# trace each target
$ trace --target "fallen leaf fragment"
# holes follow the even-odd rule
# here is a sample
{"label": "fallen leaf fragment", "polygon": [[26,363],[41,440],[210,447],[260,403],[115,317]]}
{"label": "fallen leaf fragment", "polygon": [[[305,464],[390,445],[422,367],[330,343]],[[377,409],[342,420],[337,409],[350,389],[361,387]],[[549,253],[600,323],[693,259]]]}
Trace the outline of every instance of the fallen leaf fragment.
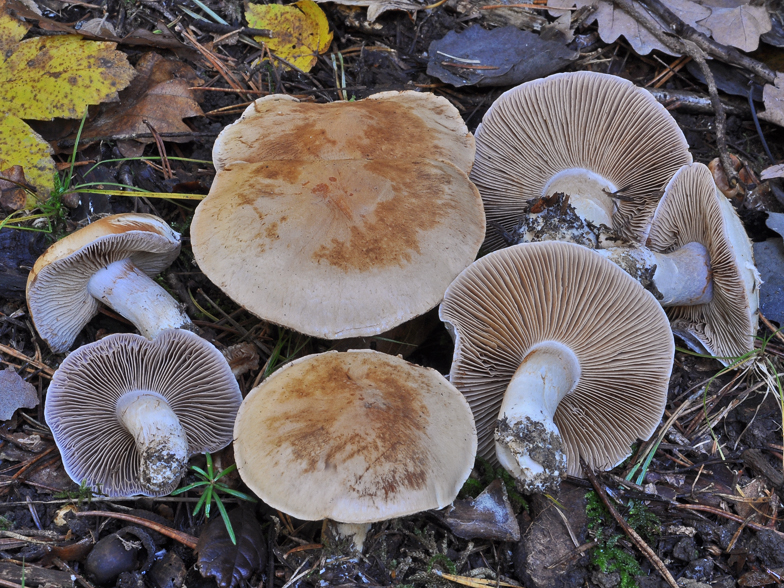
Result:
{"label": "fallen leaf fragment", "polygon": [[784,74],[778,72],[775,79],[775,85],[770,84],[766,84],[763,89],[763,101],[766,108],[764,112],[759,113],[759,118],[779,125],[784,127]]}
{"label": "fallen leaf fragment", "polygon": [[[11,49],[20,42],[31,26],[31,23],[23,21],[9,13],[8,6],[6,0],[0,0],[0,55]],[[28,8],[40,14],[40,11],[33,2],[26,3]]]}
{"label": "fallen leaf fragment", "polygon": [[0,66],[0,110],[24,119],[51,120],[55,117],[80,118],[84,113],[87,106],[101,102],[117,100],[119,91],[128,86],[135,73],[124,54],[115,50],[116,43],[84,41],[77,35],[38,37],[23,41],[14,48],[12,54]]}
{"label": "fallen leaf fragment", "polygon": [[4,421],[12,418],[16,410],[20,408],[35,408],[38,404],[38,396],[35,387],[25,381],[10,367],[0,372],[0,420]]}
{"label": "fallen leaf fragment", "polygon": [[[22,166],[26,182],[38,190],[37,199],[45,200],[52,188],[55,174],[55,163],[51,156],[53,150],[47,142],[24,122],[15,116],[0,114],[0,170],[16,165]],[[37,203],[36,197],[28,194],[24,208],[33,208]]]}
{"label": "fallen leaf fragment", "polygon": [[763,170],[760,175],[760,179],[764,181],[771,179],[784,177],[784,164],[779,164],[777,165],[771,166]]}
{"label": "fallen leaf fragment", "polygon": [[319,3],[331,2],[342,5],[368,7],[367,20],[372,23],[376,20],[379,15],[389,10],[406,10],[410,11],[423,9],[426,6],[417,2],[406,0],[315,0]]}
{"label": "fallen leaf fragment", "polygon": [[747,52],[754,51],[758,48],[760,35],[770,31],[772,27],[771,19],[765,6],[741,5],[733,8],[727,8],[711,6],[711,16],[699,22],[710,30],[714,40],[721,44],[733,46]]}
{"label": "fallen leaf fragment", "polygon": [[[81,137],[93,137],[111,135],[127,135],[150,132],[144,121],[147,120],[159,133],[186,132],[192,131],[182,119],[203,115],[194,92],[189,88],[203,83],[192,68],[180,61],[168,60],[156,53],[150,52],[143,55],[137,63],[134,83],[120,93],[120,101],[104,107],[101,113],[84,127]],[[186,142],[191,140],[187,137],[165,139],[174,142]],[[141,143],[153,142],[153,139],[139,139]]]}
{"label": "fallen leaf fragment", "polygon": [[245,14],[250,27],[268,29],[273,32],[273,38],[255,37],[259,43],[265,43],[273,53],[291,63],[302,71],[307,72],[316,64],[318,55],[327,51],[333,37],[323,10],[313,0],[301,0],[288,6],[273,4],[268,5],[250,4]]}
{"label": "fallen leaf fragment", "polygon": [[27,202],[27,194],[24,185],[27,184],[22,166],[18,165],[14,165],[8,169],[0,171],[0,209],[8,211],[14,211],[24,209]]}

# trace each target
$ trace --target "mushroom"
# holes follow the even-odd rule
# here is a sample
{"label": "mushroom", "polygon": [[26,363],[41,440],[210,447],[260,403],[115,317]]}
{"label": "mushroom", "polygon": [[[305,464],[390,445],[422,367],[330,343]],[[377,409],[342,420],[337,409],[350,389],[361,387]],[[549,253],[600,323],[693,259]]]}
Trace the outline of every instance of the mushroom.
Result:
{"label": "mushroom", "polygon": [[55,373],[47,393],[45,416],[61,454],[66,473],[77,483],[84,481],[110,496],[146,495],[159,496],[169,494],[177,485],[186,468],[188,458],[198,453],[217,451],[231,442],[234,419],[242,399],[238,385],[221,353],[194,333],[182,330],[164,330],[152,342],[136,334],[116,334],[79,348],[68,355]]}
{"label": "mushroom", "polygon": [[170,265],[180,253],[180,236],[161,219],[151,215],[130,213],[107,216],[67,236],[50,247],[38,259],[28,277],[27,288],[28,307],[38,332],[54,352],[62,353],[68,350],[81,330],[98,312],[101,301],[132,322],[146,338],[153,338],[164,329],[179,328],[196,329],[179,304],[151,278]]}
{"label": "mushroom", "polygon": [[335,339],[379,334],[438,305],[449,282],[474,259],[484,237],[484,217],[480,195],[466,175],[450,163],[421,159],[395,160],[272,161],[250,164],[233,164],[217,174],[207,198],[198,205],[191,227],[193,251],[200,268],[215,284],[246,309],[264,319],[316,337]]}
{"label": "mushroom", "polygon": [[649,439],[663,415],[674,352],[673,340],[665,313],[653,296],[622,270],[586,247],[552,241],[508,247],[479,259],[460,274],[447,290],[439,314],[456,340],[450,381],[465,395],[474,412],[479,438],[479,455],[498,462],[516,478],[522,491],[529,493],[555,491],[563,475],[581,476],[580,457],[592,468],[605,470],[614,467],[630,454],[629,447],[637,439]]}
{"label": "mushroom", "polygon": [[412,91],[396,92],[391,91],[375,94],[363,100],[353,102],[339,101],[325,104],[302,102],[288,95],[273,95],[258,99],[250,105],[236,122],[223,129],[213,146],[213,159],[218,172],[234,162],[255,163],[272,160],[406,159],[421,156],[451,162],[467,174],[471,169],[475,152],[474,139],[456,108],[444,98],[432,94]]}
{"label": "mushroom", "polygon": [[567,224],[605,226],[613,228],[624,239],[637,240],[648,223],[664,186],[678,168],[692,161],[684,135],[670,114],[646,91],[619,77],[591,72],[575,72],[558,74],[525,83],[506,92],[493,103],[476,131],[476,159],[471,176],[483,197],[488,224],[502,229],[488,232],[486,246],[494,250],[504,245],[503,231],[512,232],[520,222],[527,202],[561,193],[568,195],[571,214]]}
{"label": "mushroom", "polygon": [[652,219],[646,247],[616,248],[599,251],[635,277],[644,277],[662,305],[667,307],[673,332],[679,336],[693,349],[714,355],[726,366],[753,350],[758,318],[759,290],[759,275],[754,265],[751,243],[732,205],[717,189],[712,172],[702,163],[694,163],[680,169],[670,181]]}
{"label": "mushroom", "polygon": [[375,351],[328,352],[301,358],[279,370],[248,394],[238,412],[235,428],[234,452],[241,479],[267,504],[302,520],[328,519],[343,523],[342,535],[354,535],[354,544],[359,550],[370,523],[442,507],[452,502],[472,470],[476,449],[476,434],[470,408],[461,394],[435,370],[413,365],[399,358]]}

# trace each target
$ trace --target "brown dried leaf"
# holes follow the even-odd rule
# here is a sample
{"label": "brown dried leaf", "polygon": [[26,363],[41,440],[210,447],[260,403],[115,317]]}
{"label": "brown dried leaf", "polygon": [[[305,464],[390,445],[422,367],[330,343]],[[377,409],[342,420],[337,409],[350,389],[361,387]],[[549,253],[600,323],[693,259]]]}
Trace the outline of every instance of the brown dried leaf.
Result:
{"label": "brown dried leaf", "polygon": [[[718,43],[735,47],[747,52],[756,50],[759,45],[759,36],[771,30],[772,26],[770,17],[765,6],[753,6],[743,5],[732,8],[727,8],[711,6],[711,15],[700,22],[710,30],[713,37]],[[713,2],[704,2],[710,6]]]}
{"label": "brown dried leaf", "polygon": [[784,127],[784,74],[777,73],[775,81],[775,85],[766,84],[763,89],[763,101],[766,108],[764,112],[759,113],[759,118],[779,125]]}
{"label": "brown dried leaf", "polygon": [[20,408],[35,408],[38,404],[38,396],[36,390],[32,385],[25,381],[10,367],[0,372],[0,420],[8,420],[12,418],[16,410]]}
{"label": "brown dried leaf", "polygon": [[[192,68],[180,61],[168,60],[157,54],[151,52],[142,56],[135,68],[137,73],[133,84],[120,93],[120,101],[115,104],[107,105],[95,119],[86,125],[82,133],[82,137],[90,137],[112,135],[125,135],[150,132],[143,121],[147,120],[159,133],[170,132],[187,132],[191,130],[181,119],[204,115],[193,92],[188,88],[202,83]],[[175,142],[188,142],[188,137],[166,139]],[[140,139],[141,142],[152,142],[152,139]]]}
{"label": "brown dried leaf", "polygon": [[15,165],[7,169],[0,171],[0,209],[8,211],[15,211],[24,209],[27,203],[27,194],[22,185],[27,184],[22,165]]}

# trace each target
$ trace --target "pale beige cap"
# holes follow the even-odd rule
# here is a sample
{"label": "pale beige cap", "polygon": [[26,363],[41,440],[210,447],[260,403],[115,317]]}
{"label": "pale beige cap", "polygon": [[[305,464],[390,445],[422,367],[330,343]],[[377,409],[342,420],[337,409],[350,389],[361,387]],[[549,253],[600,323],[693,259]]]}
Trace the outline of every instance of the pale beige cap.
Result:
{"label": "pale beige cap", "polygon": [[484,236],[484,215],[479,192],[464,173],[450,163],[422,160],[396,160],[274,161],[230,166],[217,174],[208,197],[198,205],[191,227],[193,251],[201,270],[236,302],[262,318],[309,335],[332,339],[379,334],[438,305],[448,284],[474,259]]}
{"label": "pale beige cap", "polygon": [[694,163],[680,169],[670,181],[654,215],[646,245],[655,252],[670,253],[691,242],[701,243],[709,252],[714,297],[709,303],[690,306],[671,307],[667,309],[673,331],[695,350],[717,356],[726,365],[753,350],[758,321],[759,289],[760,278],[754,263],[751,243],[737,214],[727,198],[718,192],[711,171],[702,163]]}
{"label": "pale beige cap", "polygon": [[[619,201],[612,217],[613,228],[627,239],[636,240],[647,225],[666,184],[678,168],[692,161],[684,135],[671,115],[646,91],[619,77],[591,72],[557,74],[520,85],[506,92],[494,102],[476,131],[476,159],[471,177],[479,189],[485,204],[488,223],[494,222],[511,232],[519,222],[528,202],[548,194],[557,175],[567,189],[576,185],[595,192],[601,197],[603,185],[619,191],[633,201]],[[496,250],[505,243],[497,230],[488,230],[487,246]],[[605,202],[612,208],[611,200]]]}
{"label": "pale beige cap", "polygon": [[248,394],[238,412],[234,433],[235,457],[242,480],[267,504],[302,520],[329,519],[345,523],[369,523],[445,506],[452,502],[472,470],[476,449],[476,434],[470,408],[462,395],[435,370],[414,365],[399,358],[372,351],[327,352],[298,359],[280,370]]}
{"label": "pale beige cap", "polygon": [[471,170],[475,152],[474,139],[456,108],[446,99],[430,93],[406,91],[378,93],[356,102],[340,101],[324,104],[299,101],[287,95],[272,95],[257,100],[249,106],[239,120],[225,128],[216,140],[213,149],[213,161],[218,172],[232,162],[254,163],[271,160],[406,159],[417,157],[448,161],[467,173]]}
{"label": "pale beige cap", "polygon": [[104,217],[69,235],[49,247],[38,259],[29,275],[27,285],[27,303],[37,331],[55,353],[61,353],[68,350],[81,330],[98,312],[101,303],[88,292],[87,285],[95,272],[116,261],[128,259],[145,274],[153,277],[169,266],[179,255],[181,243],[179,234],[172,230],[165,221],[153,215],[132,213]]}
{"label": "pale beige cap", "polygon": [[513,375],[534,345],[552,340],[568,347],[579,360],[581,374],[575,389],[560,400],[553,419],[562,437],[570,475],[581,476],[580,455],[592,469],[610,469],[629,455],[632,442],[650,437],[660,422],[664,410],[675,347],[665,312],[652,295],[620,268],[589,249],[578,245],[551,241],[513,246],[487,255],[468,267],[448,288],[439,313],[456,337],[450,381],[465,395],[474,412],[479,438],[479,455],[496,462],[494,432],[504,394]]}

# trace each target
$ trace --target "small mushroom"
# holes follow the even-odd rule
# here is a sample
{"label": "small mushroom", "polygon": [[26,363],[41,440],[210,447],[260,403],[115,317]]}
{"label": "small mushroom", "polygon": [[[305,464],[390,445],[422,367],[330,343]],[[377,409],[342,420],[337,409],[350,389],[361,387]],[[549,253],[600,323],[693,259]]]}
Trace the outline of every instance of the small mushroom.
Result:
{"label": "small mushroom", "polygon": [[470,410],[463,396],[435,370],[420,367],[386,354],[364,350],[313,355],[291,362],[249,393],[239,411],[235,427],[235,457],[242,480],[267,504],[302,520],[329,519],[354,526],[344,527],[344,535],[354,535],[354,544],[358,546],[370,523],[442,507],[452,502],[472,470],[476,448],[476,434]]}
{"label": "small mushroom", "polygon": [[635,439],[649,439],[660,421],[664,409],[675,347],[665,313],[653,297],[626,273],[591,250],[575,244],[548,242],[518,245],[489,254],[469,266],[447,289],[439,314],[456,339],[450,381],[465,395],[476,417],[480,456],[499,462],[515,477],[524,493],[554,491],[565,474],[581,476],[580,457],[593,469],[610,469],[626,458]]}
{"label": "small mushroom", "polygon": [[519,223],[526,203],[559,193],[566,194],[575,213],[573,223],[611,227],[623,238],[637,241],[647,225],[665,185],[678,168],[692,161],[684,135],[670,114],[646,91],[619,77],[591,72],[557,74],[523,84],[506,92],[493,103],[476,131],[476,159],[471,176],[483,197],[488,224],[502,229],[488,231],[486,245],[493,250],[503,246],[502,231],[512,232]]}
{"label": "small mushroom", "polygon": [[196,329],[178,303],[151,278],[173,263],[180,251],[180,235],[172,230],[162,219],[151,215],[129,213],[105,217],[71,234],[49,247],[36,262],[27,282],[27,299],[30,312],[38,332],[54,352],[62,353],[68,350],[81,330],[97,314],[100,303],[104,303],[132,322],[146,338],[153,338],[164,329],[181,328]]}
{"label": "small mushroom", "polygon": [[467,174],[471,169],[475,152],[474,139],[456,108],[444,98],[433,94],[413,91],[390,92],[379,93],[355,102],[339,101],[323,104],[300,101],[288,95],[273,95],[261,98],[250,105],[236,122],[223,129],[213,146],[213,159],[218,172],[234,162],[253,163],[274,160],[294,160],[305,161],[347,159],[407,159],[422,157],[451,162]]}
{"label": "small mushroom", "polygon": [[172,492],[183,474],[189,457],[198,453],[218,451],[231,442],[234,419],[242,399],[237,383],[221,353],[210,344],[191,332],[180,330],[165,330],[152,341],[134,334],[116,334],[79,348],[67,356],[55,374],[47,392],[45,416],[61,454],[66,473],[77,483],[84,481],[111,496],[147,495],[160,496]]}
{"label": "small mushroom", "polygon": [[198,205],[191,227],[193,251],[200,269],[236,302],[261,318],[310,335],[331,340],[380,334],[437,306],[447,285],[475,258],[484,236],[484,216],[480,195],[465,173],[450,163],[424,159],[410,160],[277,161],[230,165],[217,174],[208,196]]}

